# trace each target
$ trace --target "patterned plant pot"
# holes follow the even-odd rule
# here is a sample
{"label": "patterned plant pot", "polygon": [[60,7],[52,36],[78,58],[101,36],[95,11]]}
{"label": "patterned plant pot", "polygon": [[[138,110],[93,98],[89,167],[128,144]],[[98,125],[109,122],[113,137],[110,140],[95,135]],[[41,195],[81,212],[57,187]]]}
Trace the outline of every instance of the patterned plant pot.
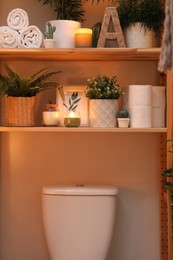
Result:
{"label": "patterned plant pot", "polygon": [[35,96],[31,97],[15,97],[7,96],[5,100],[5,125],[8,126],[34,126],[35,124],[34,108],[35,104]]}
{"label": "patterned plant pot", "polygon": [[116,115],[118,108],[118,100],[114,99],[90,99],[89,106],[89,115],[90,127],[116,127]]}
{"label": "patterned plant pot", "polygon": [[132,48],[149,48],[156,47],[156,39],[155,35],[153,31],[145,28],[142,25],[141,27],[141,23],[136,23],[129,26],[124,30],[124,34],[125,38],[126,46]]}

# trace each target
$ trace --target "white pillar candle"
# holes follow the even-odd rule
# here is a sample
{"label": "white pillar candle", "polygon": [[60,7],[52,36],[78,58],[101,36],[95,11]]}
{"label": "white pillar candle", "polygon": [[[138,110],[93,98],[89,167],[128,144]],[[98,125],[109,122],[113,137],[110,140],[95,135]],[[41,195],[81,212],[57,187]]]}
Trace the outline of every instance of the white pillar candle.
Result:
{"label": "white pillar candle", "polygon": [[80,29],[76,29],[75,32],[75,47],[84,48],[88,47],[92,47],[92,29],[84,28],[78,28]]}
{"label": "white pillar candle", "polygon": [[43,111],[43,125],[46,126],[59,126],[60,122],[60,118],[59,111]]}

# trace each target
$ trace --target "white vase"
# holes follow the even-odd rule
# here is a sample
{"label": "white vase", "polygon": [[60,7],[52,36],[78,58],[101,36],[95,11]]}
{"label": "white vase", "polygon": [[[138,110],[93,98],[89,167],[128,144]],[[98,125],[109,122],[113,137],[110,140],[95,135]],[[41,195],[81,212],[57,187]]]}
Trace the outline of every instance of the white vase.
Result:
{"label": "white vase", "polygon": [[132,24],[129,26],[124,30],[124,34],[126,45],[127,47],[132,48],[149,48],[156,47],[156,38],[153,30],[151,30],[147,29],[142,26],[141,27],[141,23],[134,23],[136,24]]}
{"label": "white vase", "polygon": [[75,30],[81,27],[81,23],[76,21],[68,20],[53,20],[48,22],[52,23],[51,24],[51,25],[56,27],[56,29],[54,33],[53,38],[56,42],[56,48],[74,48],[75,46]]}
{"label": "white vase", "polygon": [[116,99],[90,99],[89,106],[89,115],[90,127],[108,127],[106,128],[112,127],[116,127],[116,115],[118,108],[118,100]]}

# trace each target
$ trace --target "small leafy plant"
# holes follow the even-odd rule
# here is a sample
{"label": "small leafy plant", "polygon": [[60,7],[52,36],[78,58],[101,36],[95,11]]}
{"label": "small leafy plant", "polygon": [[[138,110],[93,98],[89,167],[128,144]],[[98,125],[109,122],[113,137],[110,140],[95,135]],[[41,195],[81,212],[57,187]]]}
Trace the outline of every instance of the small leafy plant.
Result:
{"label": "small leafy plant", "polygon": [[112,76],[110,79],[108,76],[102,75],[98,75],[95,77],[87,80],[86,98],[87,97],[91,99],[118,99],[120,96],[122,92],[117,80],[117,78],[116,76]]}
{"label": "small leafy plant", "polygon": [[118,110],[117,114],[117,118],[129,118],[129,112],[125,109],[120,109],[122,110]]}
{"label": "small leafy plant", "polygon": [[53,39],[53,35],[56,30],[56,27],[55,26],[51,26],[53,25],[49,22],[47,22],[47,27],[48,29],[46,33],[45,31],[45,37],[48,39]]}
{"label": "small leafy plant", "polygon": [[47,81],[47,79],[56,74],[58,74],[62,71],[47,72],[47,67],[41,69],[31,76],[29,77],[21,77],[15,72],[6,64],[4,64],[7,74],[7,76],[0,73],[0,97],[3,97],[4,95],[16,97],[28,97],[35,96],[37,93],[49,88],[53,88],[58,87],[61,95],[62,92],[62,87],[56,82]]}
{"label": "small leafy plant", "polygon": [[64,103],[62,104],[66,107],[67,111],[70,111],[75,112],[79,102],[81,99],[82,98],[78,98],[78,92],[73,92],[71,96],[71,98],[70,96],[68,102],[68,106]]}

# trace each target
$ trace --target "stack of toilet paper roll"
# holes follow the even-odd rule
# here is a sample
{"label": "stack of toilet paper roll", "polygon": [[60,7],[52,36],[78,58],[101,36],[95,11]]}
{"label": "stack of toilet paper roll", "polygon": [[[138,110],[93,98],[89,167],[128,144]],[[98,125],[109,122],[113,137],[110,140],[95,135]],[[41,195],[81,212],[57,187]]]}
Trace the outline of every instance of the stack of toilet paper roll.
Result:
{"label": "stack of toilet paper roll", "polygon": [[159,128],[165,127],[165,116],[166,96],[166,88],[163,86],[152,86],[152,127]]}
{"label": "stack of toilet paper roll", "polygon": [[130,121],[130,126],[133,128],[143,128],[160,127],[164,127],[165,123],[165,87],[148,85],[130,85],[128,91],[128,106],[131,120]]}
{"label": "stack of toilet paper roll", "polygon": [[133,128],[148,128],[152,127],[152,86],[150,85],[130,85],[129,88],[129,98],[128,102],[129,104],[130,122],[130,126]]}

